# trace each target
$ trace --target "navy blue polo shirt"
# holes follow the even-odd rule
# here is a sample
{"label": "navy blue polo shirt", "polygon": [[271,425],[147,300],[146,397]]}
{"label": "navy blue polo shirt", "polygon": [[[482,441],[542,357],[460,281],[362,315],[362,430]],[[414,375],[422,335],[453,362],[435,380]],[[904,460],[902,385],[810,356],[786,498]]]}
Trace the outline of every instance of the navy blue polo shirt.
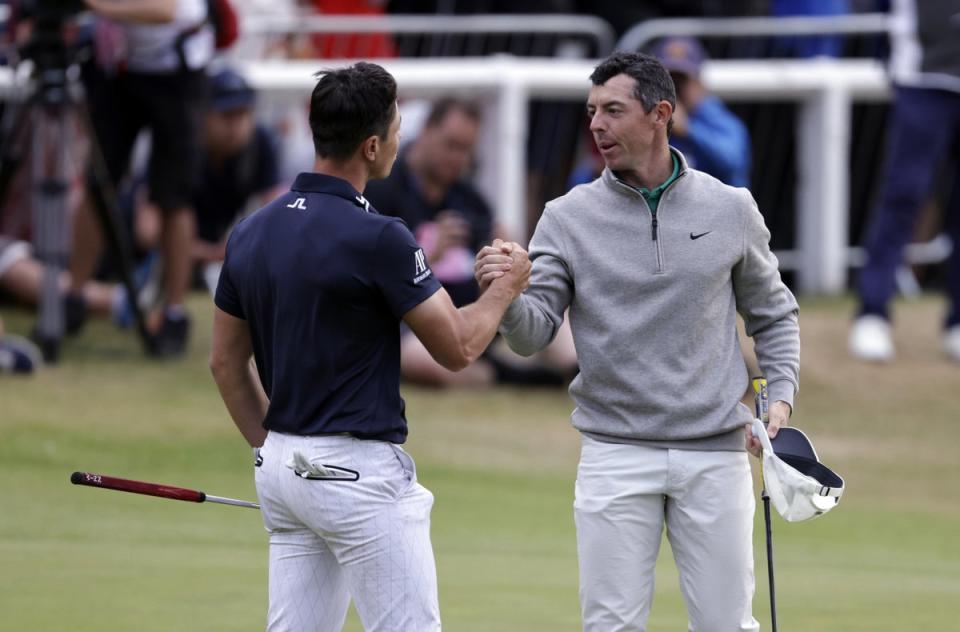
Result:
{"label": "navy blue polo shirt", "polygon": [[248,322],[259,376],[270,402],[264,425],[265,429],[300,435],[348,433],[360,438],[403,443],[407,434],[404,404],[399,392],[400,322],[403,315],[441,289],[412,234],[400,219],[379,215],[346,180],[314,173],[300,173],[289,192],[240,222],[231,234],[215,298],[218,308]]}

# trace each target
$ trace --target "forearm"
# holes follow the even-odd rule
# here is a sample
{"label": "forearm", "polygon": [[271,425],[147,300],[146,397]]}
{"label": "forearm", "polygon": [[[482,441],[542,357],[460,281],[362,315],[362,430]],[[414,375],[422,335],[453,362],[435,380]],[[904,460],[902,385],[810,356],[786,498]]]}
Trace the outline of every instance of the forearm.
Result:
{"label": "forearm", "polygon": [[523,356],[530,356],[548,346],[554,338],[562,321],[562,315],[559,321],[551,316],[551,310],[545,309],[536,299],[528,295],[523,295],[510,305],[506,312],[499,331],[513,351]]}
{"label": "forearm", "polygon": [[499,325],[506,311],[512,300],[512,295],[505,285],[495,281],[481,296],[476,302],[458,309],[459,320],[460,324],[458,334],[463,357],[467,364],[473,362],[483,353],[495,336]]}
{"label": "forearm", "polygon": [[146,24],[159,24],[171,22],[175,18],[177,0],[86,0],[86,4],[99,15],[112,20],[124,22],[132,22]]}
{"label": "forearm", "polygon": [[211,369],[218,389],[232,419],[243,436],[252,447],[262,446],[267,434],[262,424],[267,412],[268,401],[251,362],[242,363],[236,362],[229,365],[213,365]]}
{"label": "forearm", "polygon": [[530,287],[521,296],[510,305],[505,314],[499,330],[511,348],[520,355],[529,356],[543,349],[552,342],[563,322],[565,312],[572,300],[572,282],[565,264],[559,258],[538,253],[533,264]]}

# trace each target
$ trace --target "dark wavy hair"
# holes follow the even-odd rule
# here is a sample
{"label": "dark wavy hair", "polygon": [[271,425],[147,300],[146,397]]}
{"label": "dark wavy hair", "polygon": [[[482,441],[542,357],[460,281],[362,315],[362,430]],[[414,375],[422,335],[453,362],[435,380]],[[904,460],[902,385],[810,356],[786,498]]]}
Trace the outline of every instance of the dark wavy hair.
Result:
{"label": "dark wavy hair", "polygon": [[[635,80],[633,95],[642,105],[645,112],[649,112],[662,100],[668,101],[675,110],[676,106],[676,89],[670,74],[657,58],[646,54],[620,51],[612,54],[598,65],[589,77],[594,86],[601,86],[618,74],[626,74]],[[672,119],[668,126],[668,133],[672,125]]]}
{"label": "dark wavy hair", "polygon": [[375,135],[385,139],[394,116],[397,97],[397,85],[392,75],[379,65],[366,62],[359,62],[347,68],[322,70],[315,75],[318,81],[311,95],[309,120],[316,154],[321,157],[341,160],[350,157],[367,137]]}

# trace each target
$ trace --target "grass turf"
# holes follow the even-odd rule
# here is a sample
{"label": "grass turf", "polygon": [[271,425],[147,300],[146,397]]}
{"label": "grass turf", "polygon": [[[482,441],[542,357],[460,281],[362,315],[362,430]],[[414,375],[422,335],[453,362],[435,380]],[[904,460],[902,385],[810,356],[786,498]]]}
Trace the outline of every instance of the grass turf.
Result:
{"label": "grass turf", "polygon": [[[85,470],[197,488],[213,494],[254,499],[249,453],[228,419],[205,367],[210,315],[209,302],[199,295],[192,300],[196,331],[186,360],[156,363],[144,358],[130,335],[97,322],[65,346],[62,362],[31,379],[0,378],[0,468],[4,506],[0,513],[0,630],[262,630],[266,588],[266,539],[257,512],[232,507],[204,506],[69,485],[71,471]],[[960,493],[956,492],[960,473],[960,367],[947,364],[938,353],[939,299],[926,298],[896,305],[899,360],[889,367],[863,366],[846,357],[845,340],[851,305],[847,300],[807,300],[802,302],[803,375],[795,423],[810,433],[823,460],[846,478],[848,490],[839,508],[820,520],[792,526],[774,517],[779,621],[784,630],[956,630],[960,584]],[[497,389],[492,391],[450,393],[404,388],[412,430],[408,449],[417,460],[420,480],[437,495],[432,519],[444,628],[456,631],[550,631],[578,629],[577,570],[571,505],[579,435],[569,425],[570,399],[561,391]],[[657,568],[657,589],[649,630],[684,630],[686,617],[666,541]],[[754,614],[769,629],[762,515],[758,510],[755,530],[757,587]],[[7,309],[3,314],[11,331],[28,331],[33,317]],[[361,630],[352,612],[346,630]]]}

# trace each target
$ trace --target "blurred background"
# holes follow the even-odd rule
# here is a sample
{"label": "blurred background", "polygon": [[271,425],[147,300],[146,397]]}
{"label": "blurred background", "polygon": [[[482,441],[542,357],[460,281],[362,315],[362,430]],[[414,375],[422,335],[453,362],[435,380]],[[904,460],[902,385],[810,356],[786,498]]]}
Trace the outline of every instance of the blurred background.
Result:
{"label": "blurred background", "polygon": [[[602,165],[583,115],[590,73],[599,59],[618,49],[656,54],[670,70],[679,93],[673,141],[697,168],[752,192],[768,226],[783,277],[801,301],[801,392],[794,422],[810,434],[823,460],[848,481],[841,508],[804,526],[774,523],[781,625],[805,630],[954,630],[960,586],[960,493],[960,398],[960,258],[957,254],[960,129],[960,2],[953,0],[656,0],[620,1],[132,0],[17,0],[0,3],[0,466],[6,507],[1,513],[0,630],[261,629],[266,601],[266,538],[256,513],[68,487],[73,469],[205,489],[210,494],[253,498],[249,454],[226,414],[206,367],[213,291],[230,228],[313,166],[307,111],[314,71],[363,59],[381,62],[399,81],[403,144],[394,175],[364,192],[380,211],[405,218],[458,304],[477,296],[468,271],[473,251],[496,236],[527,242],[546,202],[597,176]],[[576,630],[579,626],[571,503],[579,438],[568,420],[572,404],[564,388],[577,369],[573,342],[565,335],[533,360],[518,359],[497,342],[478,364],[460,375],[442,372],[414,345],[403,346],[403,391],[420,478],[437,495],[433,529],[444,621],[453,630]],[[650,630],[682,630],[686,618],[665,542]],[[761,522],[757,521],[757,618],[768,624]]]}

